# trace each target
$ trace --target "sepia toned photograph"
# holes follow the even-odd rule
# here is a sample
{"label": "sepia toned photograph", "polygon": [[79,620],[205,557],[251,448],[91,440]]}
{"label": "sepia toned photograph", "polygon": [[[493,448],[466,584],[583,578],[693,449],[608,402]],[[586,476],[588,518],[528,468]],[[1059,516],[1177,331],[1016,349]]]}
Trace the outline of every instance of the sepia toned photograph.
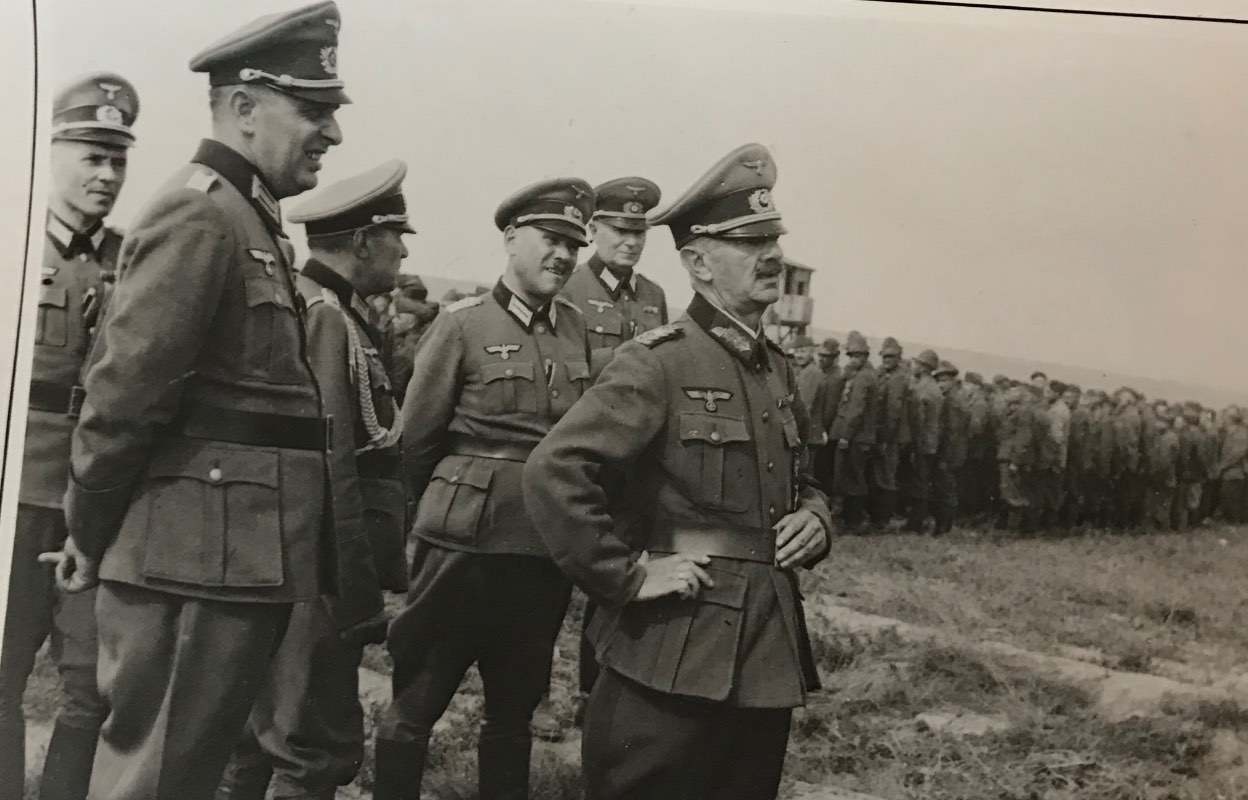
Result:
{"label": "sepia toned photograph", "polygon": [[206,5],[36,0],[4,11],[3,65],[14,83],[0,214],[14,266],[0,309],[8,403],[0,497],[0,800],[1229,800],[1248,797],[1248,272],[1246,268],[1248,10],[1240,0],[775,0],[416,0],[224,0]]}

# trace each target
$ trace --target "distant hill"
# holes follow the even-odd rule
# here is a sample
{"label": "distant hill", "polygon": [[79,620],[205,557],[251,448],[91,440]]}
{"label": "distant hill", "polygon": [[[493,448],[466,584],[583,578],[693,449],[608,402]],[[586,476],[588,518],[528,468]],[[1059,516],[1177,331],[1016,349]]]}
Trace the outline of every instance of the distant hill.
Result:
{"label": "distant hill", "polygon": [[[933,349],[943,359],[951,361],[963,371],[977,371],[988,381],[997,373],[1025,381],[1034,370],[1042,370],[1051,378],[1078,384],[1084,389],[1099,388],[1111,391],[1123,385],[1132,386],[1151,398],[1161,397],[1171,401],[1194,400],[1219,409],[1233,403],[1248,406],[1248,395],[1228,389],[1195,385],[1167,379],[1123,374],[1091,368],[1025,359],[1011,356],[950,348],[938,344],[901,340],[906,356],[913,356],[925,349]],[[476,282],[436,276],[420,275],[429,290],[429,299],[439,300],[452,288],[469,295],[480,285]],[[816,343],[829,336],[837,338],[843,346],[847,332],[812,328],[810,334]],[[878,352],[882,338],[867,336],[873,353]],[[671,318],[676,319],[684,309],[671,308]]]}

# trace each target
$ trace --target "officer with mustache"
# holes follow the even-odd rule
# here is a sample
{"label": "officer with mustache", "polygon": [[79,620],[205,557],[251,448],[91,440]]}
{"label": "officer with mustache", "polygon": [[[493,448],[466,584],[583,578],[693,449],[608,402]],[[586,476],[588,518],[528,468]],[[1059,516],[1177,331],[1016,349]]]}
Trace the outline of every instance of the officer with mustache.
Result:
{"label": "officer with mustache", "polygon": [[[762,313],[779,298],[783,255],[777,239],[785,230],[771,196],[777,169],[766,147],[748,144],[728,154],[652,222],[669,226],[696,293],[685,316],[622,345],[593,387],[534,450],[523,472],[526,506],[558,566],[600,605],[589,631],[602,667],[587,708],[582,752],[588,795],[598,800],[651,797],[764,800],[777,794],[792,713],[818,685],[794,572],[827,554],[831,524],[828,504],[803,465],[806,415],[784,353],[761,332]],[[610,469],[625,470],[638,478],[620,488],[605,478]]]}
{"label": "officer with mustache", "polygon": [[375,797],[379,800],[418,799],[431,730],[450,702],[468,667],[477,664],[486,698],[478,749],[480,798],[527,798],[531,744],[530,719],[549,683],[554,644],[570,597],[570,584],[552,561],[543,541],[526,514],[520,474],[531,450],[590,385],[590,352],[584,319],[575,305],[559,296],[588,237],[585,224],[594,210],[594,191],[583,179],[563,178],[539,182],[517,192],[499,206],[494,217],[507,255],[506,269],[490,293],[466,298],[450,305],[438,316],[418,344],[402,413],[402,449],[410,496],[420,498],[412,531],[417,540],[406,605],[391,624],[386,644],[394,660],[393,699],[377,726]]}

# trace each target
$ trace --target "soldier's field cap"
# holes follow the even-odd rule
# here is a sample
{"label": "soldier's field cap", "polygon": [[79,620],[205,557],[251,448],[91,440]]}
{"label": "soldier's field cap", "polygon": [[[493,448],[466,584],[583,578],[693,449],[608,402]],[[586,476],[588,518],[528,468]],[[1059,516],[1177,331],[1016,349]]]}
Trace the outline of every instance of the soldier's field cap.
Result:
{"label": "soldier's field cap", "polygon": [[530,225],[573,240],[583,246],[588,244],[587,221],[594,211],[595,195],[593,188],[584,180],[577,178],[555,178],[528,185],[508,197],[496,210],[494,221],[499,230],[504,230],[509,226],[518,227]]}
{"label": "soldier's field cap", "polygon": [[828,355],[839,355],[840,351],[840,344],[835,338],[829,337],[824,339],[820,345],[819,350],[820,353]]}
{"label": "soldier's field cap", "polygon": [[932,370],[939,368],[939,360],[937,354],[933,351],[929,349],[921,352],[915,359],[916,363],[920,364]]}
{"label": "soldier's field cap", "polygon": [[680,197],[667,207],[650,218],[651,225],[668,225],[678,249],[697,236],[728,238],[776,237],[786,232],[771,196],[777,177],[776,165],[768,150],[762,144],[747,144],[734,150],[717,163]]}
{"label": "soldier's field cap", "polygon": [[291,222],[304,225],[308,238],[340,234],[375,226],[389,226],[406,233],[415,233],[414,229],[410,227],[401,185],[408,168],[402,160],[393,159],[363,173],[332,184],[295,208],[289,216]]}
{"label": "soldier's field cap", "polygon": [[596,205],[593,218],[620,229],[642,231],[649,227],[646,214],[659,203],[661,192],[658,186],[651,181],[638,177],[627,177],[608,181],[595,187]]}
{"label": "soldier's field cap", "polygon": [[1002,374],[997,374],[993,377],[992,382],[999,387],[1012,385],[1010,379],[1006,376]]}
{"label": "soldier's field cap", "polygon": [[870,350],[866,339],[859,331],[850,331],[847,336],[846,348],[845,349],[846,353],[850,355],[861,354],[869,354]]}
{"label": "soldier's field cap", "polygon": [[331,0],[262,17],[213,43],[190,60],[191,71],[208,73],[211,87],[254,83],[266,85],[298,98],[319,103],[342,105],[351,102],[343,90],[344,85],[338,74],[337,51],[341,18],[336,4]]}
{"label": "soldier's field cap", "polygon": [[900,356],[903,351],[901,346],[897,339],[890,336],[885,338],[881,345],[880,351],[880,355],[895,355]]}
{"label": "soldier's field cap", "polygon": [[959,372],[958,368],[951,362],[947,361],[940,361],[938,366],[933,372],[933,377],[939,377],[946,375],[957,376]]}
{"label": "soldier's field cap", "polygon": [[795,337],[792,343],[793,349],[814,347],[813,339],[808,335],[803,334]]}
{"label": "soldier's field cap", "polygon": [[82,77],[63,87],[53,100],[53,116],[52,139],[89,142],[119,147],[129,147],[136,141],[131,129],[139,114],[139,98],[132,84],[118,74],[109,72],[97,72]]}
{"label": "soldier's field cap", "polygon": [[984,383],[983,377],[979,373],[972,371],[968,371],[964,377],[967,383],[982,387]]}

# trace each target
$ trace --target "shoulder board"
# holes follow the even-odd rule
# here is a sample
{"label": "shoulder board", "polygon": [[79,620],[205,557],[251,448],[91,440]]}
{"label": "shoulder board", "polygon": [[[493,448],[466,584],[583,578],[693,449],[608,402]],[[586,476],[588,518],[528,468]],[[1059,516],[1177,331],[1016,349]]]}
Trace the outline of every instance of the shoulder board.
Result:
{"label": "shoulder board", "polygon": [[197,191],[206,192],[216,183],[218,177],[214,173],[203,169],[196,169],[187,180],[186,187]]}
{"label": "shoulder board", "polygon": [[322,302],[331,307],[340,309],[341,305],[338,297],[333,291],[325,287],[321,287],[319,294],[314,296],[308,300],[307,307],[310,308]]}
{"label": "shoulder board", "polygon": [[684,330],[680,326],[673,324],[667,324],[644,332],[633,338],[634,341],[647,347],[652,348],[663,342],[673,340],[684,336]]}
{"label": "shoulder board", "polygon": [[579,307],[574,303],[572,301],[561,295],[556,295],[553,301],[570,308],[579,314],[583,313]]}
{"label": "shoulder board", "polygon": [[124,229],[111,225],[105,225],[104,227],[107,235],[113,236],[117,238],[124,238]]}
{"label": "shoulder board", "polygon": [[484,302],[485,295],[475,295],[463,298],[447,306],[445,310],[452,313],[477,306]]}

